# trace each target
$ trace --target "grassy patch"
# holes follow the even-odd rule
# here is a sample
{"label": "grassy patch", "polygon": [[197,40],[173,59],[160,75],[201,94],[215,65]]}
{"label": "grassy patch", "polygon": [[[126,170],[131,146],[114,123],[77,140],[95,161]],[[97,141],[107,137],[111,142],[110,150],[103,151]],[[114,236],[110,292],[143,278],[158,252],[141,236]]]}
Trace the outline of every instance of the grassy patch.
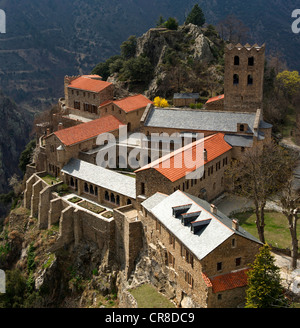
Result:
{"label": "grassy patch", "polygon": [[[291,247],[291,239],[289,230],[288,226],[288,222],[286,218],[282,213],[274,212],[265,212],[265,236],[266,242],[276,247],[284,249]],[[251,212],[247,212],[243,213],[240,213],[233,216],[238,219],[242,227],[254,236],[258,238],[258,235],[255,221],[256,219],[255,213]],[[299,224],[297,230],[299,236],[300,233],[300,226]]]}
{"label": "grassy patch", "polygon": [[175,308],[175,305],[171,302],[165,297],[161,294],[157,292],[155,288],[148,284],[145,284],[135,289],[129,290],[129,291],[135,298],[138,304],[139,309],[140,308]]}
{"label": "grassy patch", "polygon": [[68,201],[73,203],[77,203],[82,200],[81,198],[74,196],[76,197],[73,197],[69,199],[68,200]]}
{"label": "grassy patch", "polygon": [[106,209],[104,208],[94,204],[87,201],[84,201],[79,204],[78,205],[93,212],[97,214],[99,214],[105,211]]}
{"label": "grassy patch", "polygon": [[102,216],[108,219],[113,217],[113,212],[112,211],[108,211],[104,213],[103,212]]}
{"label": "grassy patch", "polygon": [[48,184],[51,185],[53,185],[60,182],[60,180],[59,179],[54,177],[50,175],[45,175],[47,176],[41,178]]}

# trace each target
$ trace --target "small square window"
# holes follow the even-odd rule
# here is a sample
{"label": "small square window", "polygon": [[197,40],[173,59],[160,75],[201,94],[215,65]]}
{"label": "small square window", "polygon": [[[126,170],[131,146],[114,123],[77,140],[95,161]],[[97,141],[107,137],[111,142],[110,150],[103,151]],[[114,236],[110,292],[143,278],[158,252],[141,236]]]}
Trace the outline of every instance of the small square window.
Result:
{"label": "small square window", "polygon": [[218,262],[217,265],[217,271],[221,271],[222,269],[222,262]]}
{"label": "small square window", "polygon": [[235,263],[236,261],[236,266],[240,266],[241,264],[241,258],[236,258]]}

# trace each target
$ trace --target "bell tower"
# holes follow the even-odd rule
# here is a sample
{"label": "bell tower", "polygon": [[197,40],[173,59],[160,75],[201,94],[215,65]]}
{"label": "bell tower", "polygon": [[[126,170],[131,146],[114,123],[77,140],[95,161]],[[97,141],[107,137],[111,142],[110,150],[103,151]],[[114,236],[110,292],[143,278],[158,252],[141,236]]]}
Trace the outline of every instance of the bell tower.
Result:
{"label": "bell tower", "polygon": [[265,45],[259,46],[256,44],[251,46],[247,43],[244,47],[240,44],[235,45],[229,44],[225,49],[225,65],[224,88],[224,92],[225,96],[224,101],[224,109],[227,111],[250,112],[256,112],[257,110],[262,108],[263,92],[264,67],[265,59]]}

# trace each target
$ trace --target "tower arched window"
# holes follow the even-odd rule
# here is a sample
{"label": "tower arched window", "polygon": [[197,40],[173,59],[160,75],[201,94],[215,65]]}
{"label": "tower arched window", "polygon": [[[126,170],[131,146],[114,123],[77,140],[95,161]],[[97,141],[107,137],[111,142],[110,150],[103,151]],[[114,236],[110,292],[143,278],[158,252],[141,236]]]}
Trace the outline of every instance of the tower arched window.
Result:
{"label": "tower arched window", "polygon": [[248,60],[248,66],[254,66],[254,57],[249,57]]}
{"label": "tower arched window", "polygon": [[248,85],[252,85],[253,83],[253,79],[252,75],[248,75]]}
{"label": "tower arched window", "polygon": [[239,56],[235,56],[234,59],[234,65],[238,66],[240,64],[240,60]]}
{"label": "tower arched window", "polygon": [[233,77],[233,83],[234,85],[238,85],[239,83],[239,75],[238,74],[234,74]]}

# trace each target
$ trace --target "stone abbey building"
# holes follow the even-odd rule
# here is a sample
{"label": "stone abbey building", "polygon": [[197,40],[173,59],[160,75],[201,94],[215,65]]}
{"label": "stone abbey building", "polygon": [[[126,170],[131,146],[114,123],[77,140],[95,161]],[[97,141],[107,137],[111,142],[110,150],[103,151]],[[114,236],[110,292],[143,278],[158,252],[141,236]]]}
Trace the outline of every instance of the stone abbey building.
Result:
{"label": "stone abbey building", "polygon": [[[46,229],[59,222],[60,237],[53,251],[70,244],[77,244],[82,240],[94,241],[100,249],[106,249],[111,259],[116,262],[127,277],[133,274],[141,252],[160,267],[168,282],[163,288],[178,306],[215,307],[236,307],[244,302],[248,264],[253,262],[261,243],[239,226],[238,222],[225,216],[213,204],[214,200],[225,191],[224,174],[233,159],[238,159],[248,149],[259,146],[271,140],[272,126],[263,120],[262,97],[265,46],[227,45],[225,53],[225,83],[224,94],[210,99],[203,110],[182,107],[155,108],[152,101],[141,95],[134,95],[121,99],[114,99],[114,85],[102,80],[100,76],[90,75],[65,78],[65,96],[59,100],[61,112],[58,130],[39,136],[37,154],[33,164],[28,165],[26,187],[24,201],[32,216],[37,217],[40,229]],[[201,161],[188,166],[182,159],[186,151],[194,159],[201,148]],[[127,172],[131,162],[127,157],[132,154],[139,167],[132,172]],[[166,153],[163,134],[175,136],[169,143]],[[58,179],[48,185],[44,178],[48,174]],[[116,149],[116,163],[109,157],[110,151]],[[64,195],[59,192],[64,185],[69,188]],[[122,128],[126,128],[130,136],[123,137]],[[99,154],[103,154],[103,165],[99,166]],[[110,138],[115,140],[117,146],[110,145]],[[157,142],[150,145],[152,135]],[[152,156],[153,147],[156,155]]]}

